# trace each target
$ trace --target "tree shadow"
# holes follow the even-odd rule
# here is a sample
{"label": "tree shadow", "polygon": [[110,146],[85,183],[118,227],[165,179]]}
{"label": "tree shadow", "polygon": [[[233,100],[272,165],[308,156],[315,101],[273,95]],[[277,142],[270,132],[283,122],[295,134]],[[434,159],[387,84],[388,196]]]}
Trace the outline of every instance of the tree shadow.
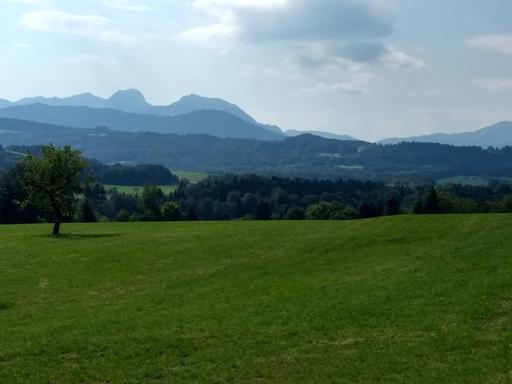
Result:
{"label": "tree shadow", "polygon": [[61,234],[57,236],[51,235],[52,234],[39,235],[39,237],[50,238],[60,240],[75,240],[92,239],[113,238],[121,236],[121,234],[114,233],[102,234],[82,234],[64,233],[66,234]]}

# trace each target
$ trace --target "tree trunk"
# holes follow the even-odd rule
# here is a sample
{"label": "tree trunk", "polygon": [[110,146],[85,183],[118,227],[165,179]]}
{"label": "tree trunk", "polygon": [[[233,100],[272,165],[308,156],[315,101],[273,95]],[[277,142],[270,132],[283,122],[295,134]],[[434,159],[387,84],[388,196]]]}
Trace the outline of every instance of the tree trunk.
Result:
{"label": "tree trunk", "polygon": [[61,226],[60,218],[58,219],[56,219],[53,226],[53,236],[59,236],[60,234],[60,224]]}

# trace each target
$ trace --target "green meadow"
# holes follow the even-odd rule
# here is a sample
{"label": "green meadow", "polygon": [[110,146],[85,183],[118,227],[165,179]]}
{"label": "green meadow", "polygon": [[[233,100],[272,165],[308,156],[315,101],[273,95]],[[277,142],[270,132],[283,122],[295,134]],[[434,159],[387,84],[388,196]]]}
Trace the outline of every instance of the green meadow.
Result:
{"label": "green meadow", "polygon": [[174,171],[173,169],[172,173],[176,175],[180,180],[184,179],[188,179],[190,182],[195,183],[199,182],[205,179],[209,176],[209,174],[201,172],[183,171]]}
{"label": "green meadow", "polygon": [[448,216],[404,216],[345,222],[244,222],[64,224],[61,238],[50,237],[50,225],[0,226],[0,383],[481,383],[512,383],[512,215],[456,215]]}
{"label": "green meadow", "polygon": [[[115,188],[119,193],[124,193],[130,195],[139,195],[143,192],[144,186],[134,186],[112,185],[107,184],[103,186],[107,192]],[[193,183],[196,183],[208,177],[208,174],[199,172],[183,171],[172,171],[181,180],[186,179]],[[168,195],[176,190],[177,185],[159,185],[158,188],[160,188],[165,195]]]}
{"label": "green meadow", "polygon": [[[144,191],[144,186],[132,186],[112,185],[103,185],[108,194],[108,192],[114,189],[120,193],[124,193],[128,195],[142,195],[143,189]],[[157,187],[160,188],[165,195],[168,195],[176,190],[177,186],[175,185],[161,185]]]}

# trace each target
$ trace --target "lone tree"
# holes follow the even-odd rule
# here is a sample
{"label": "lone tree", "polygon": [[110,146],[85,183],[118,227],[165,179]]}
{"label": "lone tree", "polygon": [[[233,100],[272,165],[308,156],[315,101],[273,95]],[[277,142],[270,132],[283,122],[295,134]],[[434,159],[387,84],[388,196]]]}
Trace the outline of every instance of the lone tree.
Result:
{"label": "lone tree", "polygon": [[68,146],[59,149],[51,145],[41,147],[41,157],[29,155],[22,161],[22,168],[24,184],[28,194],[26,202],[36,207],[53,222],[53,235],[58,236],[60,232],[60,226],[63,218],[70,216],[75,212],[77,201],[77,195],[82,191],[81,184],[81,178],[82,172],[87,166],[86,160],[82,158],[80,152],[72,149]]}

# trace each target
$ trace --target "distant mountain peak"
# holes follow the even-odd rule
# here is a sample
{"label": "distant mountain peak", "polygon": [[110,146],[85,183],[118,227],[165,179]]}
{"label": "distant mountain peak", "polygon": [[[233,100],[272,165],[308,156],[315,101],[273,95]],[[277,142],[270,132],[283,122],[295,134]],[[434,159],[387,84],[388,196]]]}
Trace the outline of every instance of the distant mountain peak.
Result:
{"label": "distant mountain peak", "polygon": [[130,113],[134,113],[161,116],[177,116],[197,111],[202,111],[206,110],[226,112],[252,124],[259,126],[278,135],[283,136],[282,132],[278,127],[259,123],[242,109],[236,105],[219,98],[206,97],[196,94],[190,94],[182,97],[177,101],[168,105],[157,106],[149,104],[143,94],[137,89],[130,88],[115,92],[112,96],[106,99],[87,92],[72,96],[63,98],[45,98],[41,96],[19,100],[15,102],[0,99],[0,109],[15,106],[37,104],[41,104],[51,106],[72,106],[105,109],[112,109]]}
{"label": "distant mountain peak", "polygon": [[113,94],[107,101],[107,106],[111,108],[118,109],[129,112],[143,112],[147,110],[150,106],[147,102],[143,94],[139,91],[135,89],[128,89],[126,90],[120,90]]}
{"label": "distant mountain peak", "polygon": [[185,95],[180,98],[180,101],[189,100],[207,99],[207,98],[197,94],[188,94],[190,95]]}

